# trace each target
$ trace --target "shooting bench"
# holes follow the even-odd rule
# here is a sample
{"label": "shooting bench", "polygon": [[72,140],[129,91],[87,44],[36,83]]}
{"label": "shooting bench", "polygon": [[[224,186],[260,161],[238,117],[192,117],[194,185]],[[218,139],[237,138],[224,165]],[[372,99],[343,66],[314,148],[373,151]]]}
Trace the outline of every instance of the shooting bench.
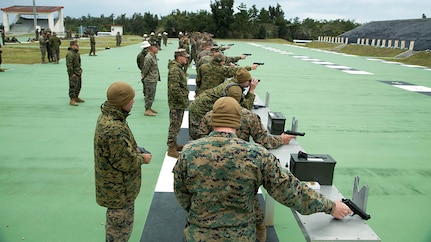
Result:
{"label": "shooting bench", "polygon": [[[381,241],[379,237],[375,233],[362,218],[357,215],[345,217],[343,220],[338,220],[329,215],[322,213],[318,213],[310,215],[301,215],[293,209],[291,209],[294,216],[305,237],[308,242],[315,241],[335,241],[339,242],[344,241]],[[289,169],[290,166],[291,154],[295,154],[300,151],[304,151],[296,140],[291,140],[289,145],[283,145],[279,148],[270,150],[280,161],[281,165],[284,169]],[[264,126],[267,128],[269,107],[269,95],[267,92],[264,103],[257,95],[255,102],[255,107],[252,111],[259,115]],[[366,202],[368,195],[368,187],[365,186],[358,192],[359,177],[355,177],[354,183],[352,199],[361,209],[365,210],[366,206]],[[265,224],[268,226],[273,226],[275,200],[266,192],[265,199]],[[320,185],[320,189],[316,190],[333,200],[340,200],[345,197],[339,192],[335,185]],[[297,127],[297,123],[292,123],[292,127]]]}

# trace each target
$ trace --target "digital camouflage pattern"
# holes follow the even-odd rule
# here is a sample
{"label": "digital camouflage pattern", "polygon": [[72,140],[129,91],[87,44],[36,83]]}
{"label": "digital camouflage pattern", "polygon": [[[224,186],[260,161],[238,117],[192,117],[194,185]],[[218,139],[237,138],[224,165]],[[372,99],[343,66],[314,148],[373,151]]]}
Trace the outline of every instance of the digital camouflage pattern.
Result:
{"label": "digital camouflage pattern", "polygon": [[185,110],[189,104],[189,97],[188,99],[189,92],[186,75],[182,68],[184,66],[176,60],[170,60],[168,63],[168,101],[170,112],[169,116],[170,122],[167,144],[169,146],[175,145],[181,126]]}
{"label": "digital camouflage pattern", "polygon": [[[246,108],[240,107],[241,119],[241,124],[239,128],[236,133],[237,137],[246,141],[250,141],[250,137],[252,137],[254,142],[259,144],[263,146],[268,149],[274,149],[284,144],[281,136],[277,135],[271,135],[263,125],[261,120],[259,116]],[[211,119],[212,109],[203,117],[199,126],[198,133],[199,138],[208,135],[212,130]]]}
{"label": "digital camouflage pattern", "polygon": [[246,68],[249,72],[252,68],[248,66],[244,67],[234,67],[221,65],[218,61],[213,61],[210,63],[202,64],[199,68],[196,78],[196,87],[199,92],[200,93],[208,89],[215,87],[220,84],[224,82],[226,78],[235,77],[236,73],[239,68]]}
{"label": "digital camouflage pattern", "polygon": [[148,53],[148,48],[143,48],[139,54],[137,56],[137,65],[140,71],[141,70],[142,70],[143,65],[145,58],[145,57]]}
{"label": "digital camouflage pattern", "polygon": [[81,75],[82,77],[81,60],[80,55],[77,50],[75,50],[71,48],[66,55],[66,65],[69,78],[69,97],[71,98],[75,98],[79,96],[82,85],[82,80]]}
{"label": "digital camouflage pattern", "polygon": [[81,63],[80,53],[79,55],[78,51],[71,48],[66,55],[66,63],[68,75],[70,76],[74,74],[78,76],[81,76],[82,74]]}
{"label": "digital camouflage pattern", "polygon": [[[222,96],[225,90],[227,85],[231,83],[237,83],[238,81],[234,78],[233,78],[213,88],[207,90],[203,92],[198,96],[195,99],[189,106],[189,135],[191,139],[198,139],[198,129],[202,119],[206,113],[212,110],[214,102]],[[255,95],[251,93],[247,93],[240,103],[240,105],[250,110],[253,106]]]}
{"label": "digital camouflage pattern", "polygon": [[127,242],[131,235],[133,229],[134,219],[134,205],[132,205],[124,208],[108,208],[106,215],[107,219],[105,227],[106,233],[106,237],[105,242]]}
{"label": "digital camouflage pattern", "polygon": [[177,201],[187,213],[187,225],[184,231],[185,241],[256,241],[256,212],[255,197],[261,184],[273,198],[282,204],[292,208],[303,214],[310,214],[318,212],[323,212],[330,214],[335,206],[335,203],[307,186],[295,177],[289,171],[282,169],[277,158],[263,147],[237,138],[235,134],[213,131],[206,137],[192,141],[185,145],[173,169],[174,177],[174,191]]}
{"label": "digital camouflage pattern", "polygon": [[98,118],[95,131],[94,142],[95,179],[96,189],[96,201],[101,206],[109,208],[124,208],[133,205],[136,198],[140,190],[141,182],[141,165],[145,163],[144,157],[138,151],[137,144],[133,135],[126,121],[128,113],[117,107],[105,102],[101,109],[101,113]]}
{"label": "digital camouflage pattern", "polygon": [[149,53],[145,56],[143,66],[142,64],[141,74],[143,86],[143,91],[145,98],[145,107],[147,108],[151,108],[154,101],[154,100],[156,93],[157,82],[160,81],[160,75],[158,67],[157,59],[156,55],[150,52],[147,52]]}
{"label": "digital camouflage pattern", "polygon": [[149,52],[148,53],[144,59],[144,63],[142,66],[141,73],[144,81],[149,82],[155,82],[160,81],[160,74],[159,72],[157,59],[156,55]]}

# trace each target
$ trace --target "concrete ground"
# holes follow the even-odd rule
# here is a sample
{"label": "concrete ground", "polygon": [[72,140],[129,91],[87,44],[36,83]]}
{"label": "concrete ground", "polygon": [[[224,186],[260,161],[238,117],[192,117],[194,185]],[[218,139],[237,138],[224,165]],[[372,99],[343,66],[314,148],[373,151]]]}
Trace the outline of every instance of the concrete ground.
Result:
{"label": "concrete ground", "polygon": [[[247,53],[254,54],[238,64],[248,65],[254,62],[265,62],[251,74],[261,80],[256,92],[262,98],[267,90],[271,94],[270,109],[284,114],[287,119],[286,129],[293,115],[299,122],[299,131],[307,132],[305,137],[298,137],[298,141],[308,153],[330,154],[337,162],[335,167],[334,184],[347,198],[351,196],[354,176],[360,176],[360,185],[368,184],[370,188],[367,212],[373,217],[367,222],[383,241],[401,241],[420,242],[431,241],[431,209],[428,205],[431,199],[431,148],[430,69],[384,62],[362,57],[343,55],[274,43],[229,41],[236,44],[225,54],[231,56]],[[136,56],[140,50],[140,44],[100,51],[97,57],[89,57],[86,50],[82,52],[83,82],[81,97],[87,101],[77,107],[69,106],[67,73],[64,59],[57,65],[50,64],[18,65],[2,64],[10,70],[0,73],[0,241],[100,241],[104,239],[105,209],[96,205],[94,192],[93,139],[95,124],[101,105],[106,98],[106,90],[111,82],[126,81],[136,89],[135,104],[128,121],[138,143],[154,153],[152,163],[144,166],[141,193],[136,201],[135,224],[131,241],[139,241],[152,199],[154,189],[165,153],[168,123],[167,86],[167,60],[173,58],[173,52],[177,45],[176,39],[170,39],[171,43],[158,54],[161,76],[153,109],[160,111],[157,117],[143,116],[144,106],[139,70],[136,65]],[[306,241],[289,209],[276,203],[275,228],[280,241]]]}

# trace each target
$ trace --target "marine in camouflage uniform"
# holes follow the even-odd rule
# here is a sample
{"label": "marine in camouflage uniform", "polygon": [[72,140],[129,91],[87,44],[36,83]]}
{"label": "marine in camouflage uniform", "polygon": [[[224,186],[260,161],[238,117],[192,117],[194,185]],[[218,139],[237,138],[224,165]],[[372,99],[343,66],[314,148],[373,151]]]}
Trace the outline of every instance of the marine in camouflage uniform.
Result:
{"label": "marine in camouflage uniform", "polygon": [[187,78],[185,73],[182,67],[187,63],[189,55],[187,53],[185,49],[179,49],[175,51],[175,60],[170,60],[168,64],[168,102],[170,111],[169,116],[170,123],[169,128],[167,141],[168,151],[168,156],[178,158],[179,154],[177,150],[177,139],[181,126],[185,110],[189,104],[189,98],[188,100],[189,91],[187,83]]}
{"label": "marine in camouflage uniform", "polygon": [[70,41],[70,45],[69,50],[66,56],[66,63],[67,71],[69,78],[69,89],[70,105],[74,106],[78,106],[78,102],[85,102],[79,96],[81,90],[82,82],[82,77],[81,60],[79,52],[79,47],[77,41]]}
{"label": "marine in camouflage uniform", "polygon": [[[245,85],[242,79],[241,80],[234,78],[211,89],[205,91],[195,98],[195,100],[190,104],[189,109],[189,138],[192,140],[199,138],[198,131],[201,121],[205,114],[212,109],[214,102],[224,95],[228,96],[233,97],[244,107],[248,109],[252,109],[255,97],[254,93],[249,92],[243,97],[242,97],[244,89],[241,85]],[[232,86],[233,82],[237,84],[236,86]],[[226,91],[228,85],[230,86]]]}
{"label": "marine in camouflage uniform", "polygon": [[253,68],[256,69],[257,65],[252,67],[251,66],[241,67],[236,67],[224,66],[225,60],[225,56],[221,53],[216,53],[211,63],[204,64],[199,67],[196,78],[196,91],[197,95],[206,90],[214,87],[224,82],[226,78],[234,77],[236,73],[240,68],[244,68],[249,71]]}
{"label": "marine in camouflage uniform", "polygon": [[[95,181],[96,189],[96,201],[99,205],[107,208],[106,219],[106,241],[128,241],[132,232],[134,217],[134,202],[139,193],[141,184],[141,165],[150,163],[151,158],[150,154],[143,154],[138,151],[138,147],[132,132],[129,127],[126,120],[133,104],[134,91],[130,85],[125,83],[113,83],[109,88],[107,92],[108,99],[101,107],[101,112],[98,118],[96,125],[94,140]],[[122,108],[127,105],[131,108],[127,110]]]}
{"label": "marine in camouflage uniform", "polygon": [[[308,214],[323,212],[338,218],[345,216],[350,210],[340,202],[334,202],[307,186],[288,171],[283,169],[276,157],[262,146],[239,139],[233,132],[229,132],[226,127],[234,130],[239,127],[240,117],[238,103],[231,98],[227,97],[218,100],[214,105],[214,112],[212,118],[213,126],[221,128],[211,132],[208,136],[188,143],[184,147],[173,169],[174,177],[174,190],[176,198],[181,207],[187,212],[187,225],[184,231],[184,241],[247,241],[254,242],[256,238],[256,205],[255,200],[259,188],[261,184],[271,196],[280,203],[294,209],[302,214]],[[228,110],[232,106],[237,111]],[[225,125],[217,125],[216,121]],[[237,117],[237,124],[233,123]]]}
{"label": "marine in camouflage uniform", "polygon": [[[271,135],[263,125],[260,116],[245,108],[241,107],[240,111],[241,115],[241,124],[240,128],[236,132],[237,137],[246,141],[250,141],[250,137],[252,137],[254,142],[259,144],[263,146],[268,149],[274,149],[279,147],[284,144],[282,136],[278,135]],[[203,137],[207,135],[212,131],[211,118],[212,111],[209,111],[202,119],[198,131],[198,136],[199,138]]]}
{"label": "marine in camouflage uniform", "polygon": [[145,109],[144,115],[149,116],[156,116],[157,112],[156,110],[152,109],[152,107],[156,93],[157,82],[160,81],[160,75],[158,67],[157,57],[156,55],[158,52],[158,45],[156,41],[152,41],[154,42],[150,42],[150,48],[148,53],[144,59],[144,63],[141,70],[141,74],[143,86],[143,91],[145,98]]}
{"label": "marine in camouflage uniform", "polygon": [[95,37],[93,32],[91,32],[90,35],[90,49],[89,56],[96,56],[96,42]]}
{"label": "marine in camouflage uniform", "polygon": [[49,42],[49,47],[51,48],[52,60],[55,64],[59,64],[60,52],[61,39],[57,37],[57,36],[56,32],[53,32],[53,35],[50,37]]}
{"label": "marine in camouflage uniform", "polygon": [[41,63],[45,64],[46,63],[45,58],[47,54],[47,42],[49,41],[46,37],[46,33],[44,32],[42,32],[42,36],[39,38],[39,42],[41,54]]}

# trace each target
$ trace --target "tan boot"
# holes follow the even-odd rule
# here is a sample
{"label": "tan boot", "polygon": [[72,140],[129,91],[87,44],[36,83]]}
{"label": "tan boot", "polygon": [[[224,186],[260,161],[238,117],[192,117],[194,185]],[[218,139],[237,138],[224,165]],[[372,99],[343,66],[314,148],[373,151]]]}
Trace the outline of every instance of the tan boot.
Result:
{"label": "tan boot", "polygon": [[86,102],[84,100],[79,98],[80,97],[76,97],[75,100],[75,101],[79,103],[82,102],[80,103]]}
{"label": "tan boot", "polygon": [[144,113],[145,116],[155,116],[157,115],[150,110],[151,109],[146,109]]}
{"label": "tan boot", "polygon": [[78,106],[78,104],[73,97],[72,99],[71,97],[70,101],[70,105],[74,106]]}
{"label": "tan boot", "polygon": [[177,150],[175,145],[171,145],[173,146],[169,146],[168,149],[168,156],[176,158],[180,157],[179,156],[179,154]]}
{"label": "tan boot", "polygon": [[266,227],[263,221],[262,223],[261,223],[257,225],[256,226],[256,237],[259,242],[266,242],[266,236],[267,238],[266,231]]}
{"label": "tan boot", "polygon": [[176,144],[176,149],[177,151],[181,151],[183,149],[183,145],[180,145]]}
{"label": "tan boot", "polygon": [[155,110],[151,108],[148,109],[155,114],[159,113]]}

